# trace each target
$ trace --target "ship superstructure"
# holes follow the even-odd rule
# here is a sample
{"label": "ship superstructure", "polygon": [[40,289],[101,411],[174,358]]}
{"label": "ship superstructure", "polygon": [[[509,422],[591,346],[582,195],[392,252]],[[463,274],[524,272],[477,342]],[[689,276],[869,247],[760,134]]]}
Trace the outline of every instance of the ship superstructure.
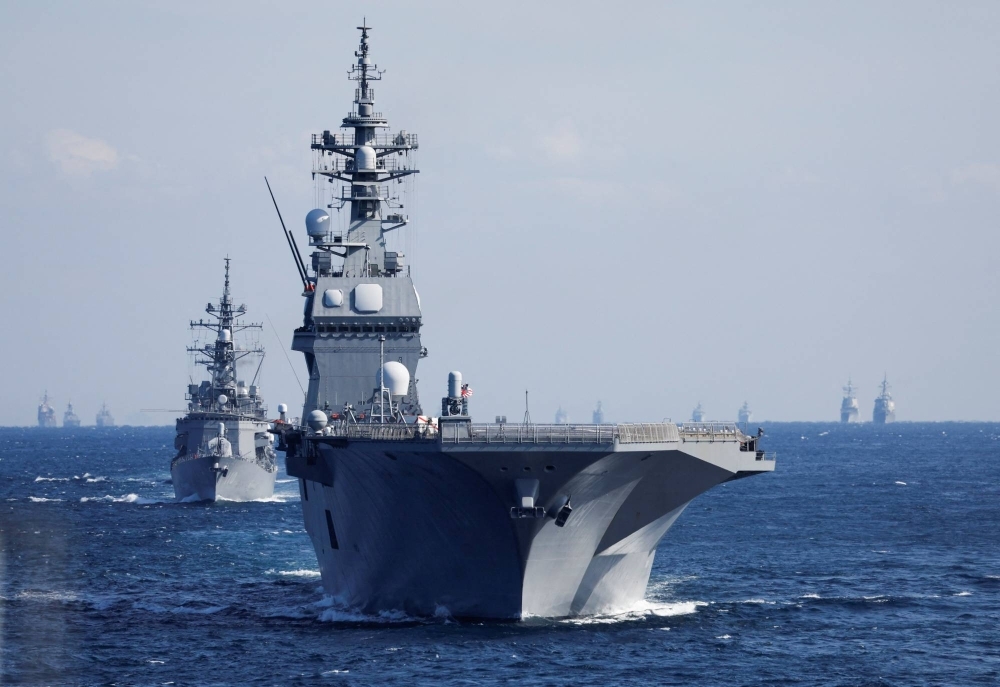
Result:
{"label": "ship superstructure", "polygon": [[877,424],[885,424],[895,422],[895,404],[889,391],[890,387],[887,381],[887,376],[884,376],[879,396],[875,399],[873,411],[873,422]]}
{"label": "ship superstructure", "polygon": [[49,398],[46,391],[38,406],[37,415],[38,427],[57,427],[56,411],[50,406]]}
{"label": "ship superstructure", "polygon": [[115,420],[109,409],[107,407],[106,403],[102,403],[102,407],[98,412],[95,419],[96,426],[100,428],[109,427],[115,427]]}
{"label": "ship superstructure", "polygon": [[[375,110],[371,82],[382,76],[369,56],[369,26],[360,26],[361,42],[349,77],[357,83],[353,107],[338,132],[314,136],[314,178],[342,181],[329,205],[307,213],[306,224],[312,251],[309,271],[285,229],[303,284],[305,315],[291,346],[305,355],[310,380],[302,415],[307,424],[281,432],[289,476],[298,477],[306,530],[315,548],[325,591],[343,603],[367,611],[399,609],[418,616],[446,612],[458,617],[521,618],[532,615],[558,617],[626,609],[643,599],[658,542],[694,496],[722,482],[775,469],[773,459],[733,423],[533,424],[526,410],[524,422],[474,423],[470,412],[472,390],[458,371],[450,373],[434,417],[425,416],[417,397],[417,363],[427,354],[420,344],[421,305],[401,254],[388,248],[391,235],[408,223],[383,182],[416,172],[411,158],[418,145],[415,133],[383,134],[389,122]],[[329,209],[340,209],[342,230],[332,230]]]}
{"label": "ship superstructure", "polygon": [[63,427],[79,427],[81,423],[79,418],[75,413],[71,402],[67,404],[67,409],[64,414],[63,419]]}
{"label": "ship superstructure", "polygon": [[[226,258],[224,293],[218,303],[209,303],[205,310],[211,319],[190,322],[192,330],[211,333],[211,339],[202,345],[189,347],[188,351],[195,354],[197,363],[207,367],[211,379],[189,385],[185,397],[188,402],[188,413],[176,422],[175,448],[179,451],[171,463],[171,473],[176,499],[181,500],[224,500],[241,501],[271,498],[277,470],[272,434],[257,379],[263,361],[264,349],[254,345],[243,347],[237,344],[238,333],[261,329],[259,324],[247,323],[239,319],[247,312],[246,305],[235,306],[231,295],[229,275],[230,260]],[[250,384],[239,378],[237,366],[241,361],[258,362],[247,367],[255,372]]]}
{"label": "ship superstructure", "polygon": [[856,395],[856,389],[853,385],[850,377],[847,384],[843,389],[844,395],[842,401],[840,412],[840,423],[856,423],[861,422],[859,408],[859,404]]}

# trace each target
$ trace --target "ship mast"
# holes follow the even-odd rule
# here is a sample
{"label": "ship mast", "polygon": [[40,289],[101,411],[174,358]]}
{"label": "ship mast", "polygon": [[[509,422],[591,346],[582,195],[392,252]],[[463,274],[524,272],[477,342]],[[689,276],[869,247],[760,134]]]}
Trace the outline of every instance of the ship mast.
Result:
{"label": "ship mast", "polygon": [[[418,148],[417,135],[401,131],[395,135],[377,132],[390,126],[381,112],[374,111],[375,92],[370,83],[381,80],[384,70],[379,70],[369,55],[369,27],[363,21],[359,48],[355,52],[356,62],[348,72],[348,79],[357,83],[352,109],[342,121],[342,128],[354,130],[333,135],[329,130],[313,137],[311,148],[315,153],[313,178],[325,178],[331,184],[338,180],[346,183],[333,193],[328,208],[340,211],[349,204],[350,210],[346,234],[330,231],[328,218],[309,228],[310,243],[317,251],[313,254],[312,267],[317,276],[327,276],[338,272],[343,276],[393,276],[404,272],[403,254],[386,251],[386,237],[388,233],[407,224],[410,220],[398,211],[404,207],[397,195],[391,193],[388,183],[419,172],[413,166],[412,153]],[[343,257],[343,265],[334,265],[331,256]]]}
{"label": "ship mast", "polygon": [[237,391],[237,361],[251,355],[264,356],[264,349],[257,345],[247,348],[240,348],[235,345],[234,335],[245,330],[260,330],[263,326],[259,323],[245,323],[238,319],[248,311],[245,305],[234,306],[231,294],[229,274],[230,266],[230,257],[225,259],[225,277],[223,294],[218,304],[208,303],[205,312],[216,320],[190,321],[191,330],[206,330],[215,333],[215,340],[200,347],[188,347],[187,351],[197,355],[195,363],[205,365],[211,374],[211,383],[212,398],[225,407],[230,407],[239,402]]}

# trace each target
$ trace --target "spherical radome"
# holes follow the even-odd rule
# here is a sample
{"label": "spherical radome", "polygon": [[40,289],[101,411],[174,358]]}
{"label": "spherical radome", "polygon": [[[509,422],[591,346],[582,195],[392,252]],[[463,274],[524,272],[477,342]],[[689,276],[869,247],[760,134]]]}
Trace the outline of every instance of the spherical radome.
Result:
{"label": "spherical radome", "polygon": [[[409,372],[405,365],[396,361],[388,361],[383,365],[384,379],[384,385],[393,397],[398,397],[405,396],[408,392],[409,388],[410,376]],[[378,375],[377,382],[382,383],[382,375]]]}
{"label": "spherical radome", "polygon": [[306,216],[305,220],[307,232],[310,237],[322,237],[329,233],[330,221],[330,215],[326,210],[320,209],[312,209]]}

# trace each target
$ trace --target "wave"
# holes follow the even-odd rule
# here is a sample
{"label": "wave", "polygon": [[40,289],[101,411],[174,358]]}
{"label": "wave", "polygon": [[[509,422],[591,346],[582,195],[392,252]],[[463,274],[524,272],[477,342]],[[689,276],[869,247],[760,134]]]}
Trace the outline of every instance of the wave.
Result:
{"label": "wave", "polygon": [[665,602],[651,602],[645,600],[619,612],[613,612],[589,616],[563,619],[560,623],[579,625],[602,624],[613,624],[617,623],[694,614],[701,607],[709,606],[708,602],[700,601]]}
{"label": "wave", "polygon": [[72,478],[63,478],[47,477],[37,476],[33,482],[68,482]]}
{"label": "wave", "polygon": [[52,498],[38,497],[30,496],[29,499],[30,501],[35,503],[54,502],[61,502],[65,499],[56,498]]}
{"label": "wave", "polygon": [[128,503],[140,505],[151,505],[155,504],[170,503],[167,501],[142,497],[134,493],[131,493],[121,497],[115,497],[110,495],[106,495],[101,497],[82,497],[80,500],[81,503],[105,502],[114,503]]}
{"label": "wave", "polygon": [[410,616],[400,610],[382,611],[372,614],[364,613],[357,609],[346,606],[336,599],[328,595],[324,595],[322,599],[312,604],[314,608],[321,609],[317,619],[321,622],[335,623],[392,624],[422,622],[418,619]]}
{"label": "wave", "polygon": [[228,499],[223,497],[217,497],[216,501],[223,502],[240,503],[244,502],[249,503],[279,503],[298,502],[300,499],[298,494],[293,495],[275,494],[270,497],[247,500]]}
{"label": "wave", "polygon": [[895,483],[897,485],[906,486],[907,484],[906,482],[897,480]]}
{"label": "wave", "polygon": [[313,578],[318,577],[322,574],[318,570],[300,569],[288,571],[272,569],[267,570],[264,574],[301,577],[306,577]]}
{"label": "wave", "polygon": [[954,594],[953,595],[953,596],[962,597],[971,596],[973,592],[965,591],[961,591],[961,592]]}

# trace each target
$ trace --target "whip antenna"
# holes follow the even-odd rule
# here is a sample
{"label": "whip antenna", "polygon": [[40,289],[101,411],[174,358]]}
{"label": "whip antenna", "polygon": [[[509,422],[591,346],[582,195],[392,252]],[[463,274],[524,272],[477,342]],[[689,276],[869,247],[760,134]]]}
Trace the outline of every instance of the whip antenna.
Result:
{"label": "whip antenna", "polygon": [[292,234],[287,230],[272,190],[265,175],[265,183],[266,183],[284,233],[287,242],[301,280],[303,284],[303,289],[308,291],[308,283],[306,270],[301,256],[298,250]]}

